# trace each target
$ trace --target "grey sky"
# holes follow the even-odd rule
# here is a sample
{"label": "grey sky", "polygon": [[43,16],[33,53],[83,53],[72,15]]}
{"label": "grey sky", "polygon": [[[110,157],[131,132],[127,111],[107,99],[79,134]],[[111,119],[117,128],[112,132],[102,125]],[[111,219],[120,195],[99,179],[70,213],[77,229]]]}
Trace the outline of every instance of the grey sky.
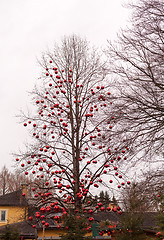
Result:
{"label": "grey sky", "polygon": [[0,143],[0,149],[1,153],[0,162],[0,170],[4,164],[9,168],[13,163],[13,157],[9,154],[16,151],[21,147],[27,135],[27,130],[17,123],[19,121],[14,116],[19,113],[19,109],[26,109],[29,100],[27,92],[33,88],[39,74],[39,70],[36,58],[39,58],[46,48],[53,46],[54,41],[59,41],[62,36],[75,33],[85,37],[93,44],[100,46],[105,46],[107,40],[115,37],[120,27],[124,27],[128,18],[128,11],[121,6],[122,0],[68,0],[0,0],[0,87],[0,134],[1,138]]}

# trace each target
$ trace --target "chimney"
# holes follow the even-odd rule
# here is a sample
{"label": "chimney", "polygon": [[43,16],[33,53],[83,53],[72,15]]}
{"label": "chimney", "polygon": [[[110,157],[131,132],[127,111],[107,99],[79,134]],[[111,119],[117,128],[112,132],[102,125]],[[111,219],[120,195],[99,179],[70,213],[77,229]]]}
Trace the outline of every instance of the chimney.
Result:
{"label": "chimney", "polygon": [[27,188],[28,184],[27,183],[23,183],[21,184],[22,188],[22,194],[25,195],[26,199],[27,197]]}

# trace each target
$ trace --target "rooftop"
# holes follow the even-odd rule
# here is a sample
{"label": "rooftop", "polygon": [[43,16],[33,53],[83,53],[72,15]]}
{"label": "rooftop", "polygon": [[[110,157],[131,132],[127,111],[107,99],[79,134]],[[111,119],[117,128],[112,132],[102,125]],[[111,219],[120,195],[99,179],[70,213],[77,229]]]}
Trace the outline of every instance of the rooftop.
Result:
{"label": "rooftop", "polygon": [[0,196],[0,206],[27,206],[27,202],[25,197],[23,196],[22,195],[22,191],[21,189],[16,191],[3,195]]}

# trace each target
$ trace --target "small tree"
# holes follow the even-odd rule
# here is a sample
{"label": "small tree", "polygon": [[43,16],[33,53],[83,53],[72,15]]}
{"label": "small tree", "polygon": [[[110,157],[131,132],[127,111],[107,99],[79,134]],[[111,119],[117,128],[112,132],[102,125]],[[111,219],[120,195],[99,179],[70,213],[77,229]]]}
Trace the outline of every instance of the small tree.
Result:
{"label": "small tree", "polygon": [[[0,172],[0,195],[3,195],[8,193],[11,192],[18,190],[21,188],[21,184],[24,183],[25,179],[25,175],[22,173],[21,173],[20,169],[18,170],[17,168],[15,171],[11,171],[5,166],[3,166]],[[30,180],[29,178],[28,181]]]}
{"label": "small tree", "polygon": [[105,191],[101,191],[99,195],[99,201],[102,203],[105,208],[107,208],[110,202],[110,200],[109,195],[107,191],[103,192]]}
{"label": "small tree", "polygon": [[5,229],[2,234],[0,238],[0,239],[5,240],[19,240],[20,238],[20,236],[18,230],[16,228],[12,228],[8,225],[4,227],[6,228]]}
{"label": "small tree", "polygon": [[142,228],[143,218],[144,220],[143,211],[143,206],[145,206],[145,199],[143,195],[141,194],[140,196],[140,188],[138,188],[137,184],[133,183],[129,189],[123,191],[123,207],[124,211],[121,215],[119,219],[119,223],[120,231],[119,229],[118,239],[122,240],[126,240],[126,239],[130,240],[145,239],[145,235],[143,232]]}
{"label": "small tree", "polygon": [[164,196],[160,194],[158,194],[157,197],[158,199],[157,200],[159,208],[159,214],[157,218],[157,221],[159,228],[158,230],[160,231],[157,233],[157,237],[158,235],[159,239],[163,239],[164,237]]}
{"label": "small tree", "polygon": [[[61,237],[62,240],[83,240],[85,235],[87,231],[87,227],[89,230],[88,223],[83,215],[79,214],[74,214],[74,212],[71,213],[73,214],[69,214],[64,217],[64,225],[66,232],[66,234],[63,234]],[[92,237],[85,237],[85,239],[92,239]]]}
{"label": "small tree", "polygon": [[99,195],[100,201],[103,202],[104,202],[104,191],[101,191]]}

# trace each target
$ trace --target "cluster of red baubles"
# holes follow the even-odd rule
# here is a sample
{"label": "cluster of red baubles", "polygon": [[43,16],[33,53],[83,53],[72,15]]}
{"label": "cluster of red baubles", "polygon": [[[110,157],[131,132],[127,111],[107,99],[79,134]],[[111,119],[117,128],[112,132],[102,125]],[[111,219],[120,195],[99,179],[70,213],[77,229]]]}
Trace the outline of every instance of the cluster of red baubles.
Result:
{"label": "cluster of red baubles", "polygon": [[104,233],[107,233],[109,237],[111,234],[111,232],[109,231],[100,231],[99,234],[101,236],[103,236]]}
{"label": "cluster of red baubles", "polygon": [[[56,201],[57,202],[53,202],[48,206],[39,208],[41,209],[35,213],[35,217],[30,216],[29,219],[29,221],[41,221],[41,223],[47,227],[49,226],[49,223],[45,221],[49,220],[48,219],[48,214],[51,213],[51,217],[53,212],[54,214],[54,222],[55,220],[58,224],[59,220],[60,220],[61,223],[61,219],[68,214],[68,209],[66,208],[60,207],[58,202]],[[121,210],[119,206],[117,207],[112,207],[114,208],[108,207],[105,209],[100,201],[95,208],[95,210],[91,209],[86,209],[84,206],[83,211],[83,213],[91,215],[96,211],[100,211],[103,212],[107,210],[108,211],[118,212],[118,214],[121,214]],[[78,218],[80,218],[79,214],[78,216],[79,210],[75,208],[74,213],[77,217]],[[93,222],[94,220],[95,219],[91,216],[88,216],[88,222]],[[89,200],[87,204],[92,205],[92,204]],[[62,227],[60,226],[62,225],[58,225],[58,228]],[[36,227],[36,225],[33,225],[33,227]],[[56,215],[59,213],[60,213],[60,215]],[[89,231],[89,226],[88,229]]]}
{"label": "cluster of red baubles", "polygon": [[[40,125],[36,123],[31,124],[31,120],[24,123],[25,128],[29,123],[33,128],[33,136],[37,139],[41,139],[46,136],[49,138],[50,142],[54,139],[59,136],[65,139],[69,137],[70,131],[69,123],[70,115],[70,111],[72,107],[68,102],[59,101],[59,98],[63,99],[66,96],[67,92],[64,86],[68,86],[69,83],[73,88],[73,72],[70,68],[64,78],[64,70],[59,71],[56,67],[53,68],[46,68],[46,77],[50,78],[49,89],[43,97],[36,101],[39,111],[38,113],[44,124]],[[33,174],[40,173],[35,177],[40,178],[44,178],[45,173],[52,177],[53,175],[53,187],[63,194],[63,202],[67,204],[74,204],[75,199],[70,196],[69,192],[73,187],[76,182],[73,176],[71,176],[72,180],[67,183],[62,182],[63,178],[66,178],[67,169],[54,169],[54,165],[53,162],[56,156],[56,149],[53,149],[50,144],[39,148],[39,154],[34,154],[29,157],[32,158],[21,163],[21,167],[28,168],[28,164],[33,164],[34,167],[32,172]],[[95,159],[84,161],[87,156],[89,151],[93,150],[93,152],[99,151],[104,152],[109,156],[113,154],[114,150],[106,148],[106,144],[99,144],[99,142],[108,141],[108,143],[111,139],[106,139],[105,133],[101,130],[101,126],[93,128],[92,135],[86,131],[83,131],[83,137],[88,140],[88,144],[82,149],[80,149],[81,153],[79,159],[80,164],[86,164],[88,170],[90,165],[99,163],[99,160]],[[88,96],[73,100],[74,106],[83,107],[84,103],[88,101],[88,109],[83,116],[84,122],[87,123],[88,119],[98,113],[99,109],[107,107],[106,100],[109,96],[111,92],[104,93],[104,86],[96,86],[95,89],[92,88]],[[99,173],[93,178],[90,174],[89,170],[84,179],[80,179],[80,186],[78,194],[77,192],[77,197],[82,200],[86,197],[89,191],[89,188],[92,184],[96,189],[104,181],[100,177]],[[42,223],[48,228],[49,224],[46,220],[46,215],[51,211],[58,213],[59,211],[63,212],[63,215],[67,214],[67,209],[60,209],[58,203],[50,203],[52,204],[48,207],[40,209],[40,212],[37,212],[35,217],[42,220]],[[110,162],[106,161],[104,164],[104,169],[101,173],[102,176],[113,170],[115,171],[114,175],[120,179],[122,179],[122,175],[117,172],[117,167],[112,165],[121,159],[121,155],[116,157],[110,157]],[[46,199],[52,196],[52,193],[42,193],[33,188],[35,198],[40,198],[43,203],[46,203]],[[110,131],[114,126],[115,120],[113,115],[110,120],[106,122]],[[96,210],[105,211],[105,209],[100,202],[95,208]],[[94,105],[90,100],[91,96],[97,97],[98,103]],[[82,91],[84,85],[80,84],[75,85],[76,90]],[[107,210],[121,213],[120,209],[112,208],[111,210],[108,206]],[[93,214],[93,209],[86,210],[85,208],[82,210],[86,213]],[[46,181],[44,186],[48,189],[52,183]],[[121,153],[123,156],[128,148],[129,147],[125,146]],[[91,222],[95,219],[91,216],[87,219]],[[126,182],[122,182],[118,187],[124,186]],[[55,216],[53,220],[57,221],[59,216]],[[63,154],[67,151],[63,146]],[[111,178],[108,183],[114,183]],[[28,175],[28,171],[25,171],[25,175]],[[33,221],[32,216],[28,220]],[[128,180],[126,183],[131,184]],[[127,159],[125,155],[123,159]],[[15,161],[19,161],[18,157]],[[53,89],[56,89],[54,94]],[[56,128],[58,130],[58,134],[57,133]],[[117,149],[115,149],[116,153]]]}
{"label": "cluster of red baubles", "polygon": [[[96,135],[92,136],[91,134],[90,139],[91,141],[97,137],[100,137],[101,135],[100,131],[102,131],[97,127],[96,126],[96,130],[98,133],[96,137]],[[67,133],[68,129],[65,128],[68,127],[68,123],[66,123],[62,121],[64,120],[63,119],[59,119],[60,122],[62,122],[62,126],[64,126],[64,129]],[[40,148],[40,151],[48,152],[49,146],[47,146],[43,149],[44,148]],[[87,164],[93,163],[96,164],[97,162],[97,160],[92,160],[94,161],[87,161]],[[105,145],[99,145],[98,148],[99,150],[105,148]],[[79,161],[81,161],[84,157],[85,159],[85,152],[83,156],[79,158]],[[47,129],[47,125],[43,125],[43,129],[45,130]],[[111,155],[111,153],[110,149],[107,149],[109,155]],[[43,171],[43,167],[39,167],[39,171]],[[94,142],[92,142],[92,146],[96,146],[96,143]],[[59,183],[58,188],[61,189],[62,185],[60,184]],[[35,165],[38,165],[38,162],[41,162],[37,160],[35,163]],[[99,187],[99,185],[95,183],[94,186],[95,187]],[[117,160],[119,160],[122,158],[119,156],[118,155]],[[52,163],[51,165],[49,162],[48,167],[52,167]],[[55,107],[59,107],[59,104],[55,104]],[[88,147],[85,147],[85,151],[87,151],[88,151]],[[33,125],[34,129],[36,126],[35,122]],[[113,163],[113,160],[117,159],[115,158],[111,160],[111,163]],[[103,173],[106,174],[107,172],[105,169]],[[93,111],[93,107],[92,108],[91,106],[90,111]],[[109,167],[109,165],[105,164],[105,167]],[[125,150],[122,150],[122,153],[125,153]],[[105,138],[104,134],[103,136],[102,134],[102,138]],[[44,160],[43,158],[43,162],[46,162],[45,158]],[[116,171],[115,175],[117,176],[118,174]],[[100,180],[99,178],[99,182],[102,182],[101,178]],[[110,121],[108,121],[107,124],[110,124]],[[52,155],[54,155],[54,152],[51,152]],[[110,180],[110,184],[111,183],[114,181]],[[118,189],[119,188],[122,186],[118,185]],[[22,162],[22,167],[24,167],[24,165]],[[124,185],[123,181],[121,184],[122,185]],[[109,126],[110,129],[113,126]],[[52,159],[52,156],[50,156],[50,159]],[[27,175],[28,173],[29,172],[24,173]],[[97,105],[93,106],[96,107],[97,107]],[[53,131],[50,132],[53,134]],[[113,119],[114,119],[113,115],[112,118]],[[116,170],[115,166],[114,169],[115,170]],[[121,178],[120,176],[119,174],[119,178]],[[87,133],[84,134],[87,135]],[[125,159],[127,158],[125,157],[124,157]],[[28,163],[30,163],[29,160]],[[108,170],[111,171],[111,169]],[[35,171],[32,172],[35,173]],[[44,103],[43,100],[42,102]],[[68,109],[68,104],[67,107]],[[30,122],[31,124],[31,121]],[[91,183],[92,185],[92,182]]]}

